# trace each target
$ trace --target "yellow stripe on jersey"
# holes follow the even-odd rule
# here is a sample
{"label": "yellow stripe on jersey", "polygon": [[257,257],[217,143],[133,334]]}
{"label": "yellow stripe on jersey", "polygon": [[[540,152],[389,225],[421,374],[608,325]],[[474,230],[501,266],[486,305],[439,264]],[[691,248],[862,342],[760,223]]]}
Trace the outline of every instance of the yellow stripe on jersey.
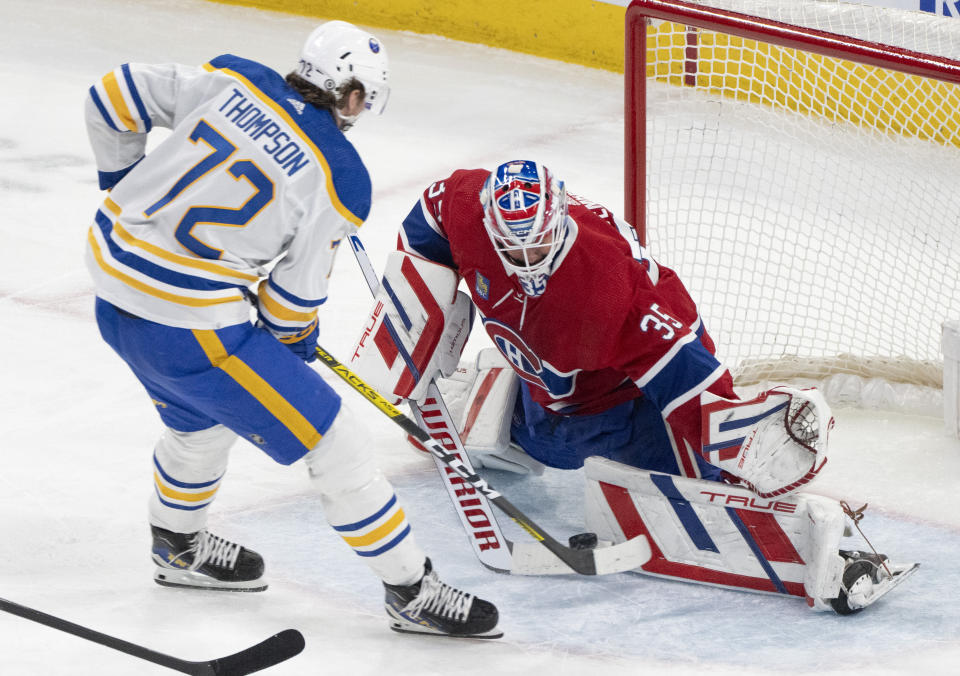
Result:
{"label": "yellow stripe on jersey", "polygon": [[199,493],[188,493],[175,490],[167,485],[161,478],[158,472],[155,472],[154,476],[157,489],[166,497],[177,500],[187,502],[201,502],[212,498],[216,493],[219,487],[219,484],[211,490]]}
{"label": "yellow stripe on jersey", "polygon": [[[171,262],[220,275],[238,278],[250,282],[258,281],[258,276],[240,271],[208,261],[197,259],[176,254],[133,236],[118,222],[113,222],[113,230],[121,240],[132,246],[139,248]],[[114,200],[108,197],[103,204],[105,208],[116,216],[120,216],[122,209]]]}
{"label": "yellow stripe on jersey", "polygon": [[402,509],[398,509],[394,515],[387,521],[378,527],[366,534],[361,536],[342,536],[343,540],[352,547],[360,547],[372,544],[383,539],[394,531],[405,519],[405,515]]}
{"label": "yellow stripe on jersey", "polygon": [[309,323],[315,320],[317,315],[317,309],[307,312],[300,312],[292,310],[276,301],[267,291],[267,284],[265,282],[260,284],[258,291],[258,301],[261,308],[266,310],[269,314],[278,319],[288,321],[301,323],[305,322]]}
{"label": "yellow stripe on jersey", "polygon": [[303,415],[266,381],[249,366],[236,356],[228,354],[222,343],[214,330],[193,329],[192,333],[214,367],[221,369],[259,402],[279,421],[308,449],[312,449],[323,437]]}
{"label": "yellow stripe on jersey", "polygon": [[117,80],[115,71],[112,71],[102,78],[104,88],[119,118],[128,129],[133,132],[138,132],[138,126],[136,121],[131,114],[122,93],[121,89]]}
{"label": "yellow stripe on jersey", "polygon": [[240,81],[254,94],[290,125],[291,129],[301,137],[313,151],[325,174],[325,184],[327,192],[335,209],[348,221],[360,228],[364,221],[351,212],[340,200],[334,187],[332,173],[324,155],[316,145],[300,128],[285,110],[271,98],[258,89],[252,82],[238,72],[228,68],[218,68],[207,62],[203,67],[209,72],[220,71]]}
{"label": "yellow stripe on jersey", "polygon": [[139,248],[167,261],[220,275],[238,278],[250,282],[258,281],[258,276],[238,271],[222,265],[177,254],[170,252],[153,244],[137,238],[128,232],[118,221],[113,224],[113,231],[122,240],[132,246]]}
{"label": "yellow stripe on jersey", "polygon": [[107,263],[94,235],[94,225],[88,230],[88,244],[99,267],[107,274],[141,292],[164,300],[183,305],[195,307],[204,307],[245,300],[241,294],[212,298],[200,298],[183,296],[167,292],[149,285],[126,274]]}

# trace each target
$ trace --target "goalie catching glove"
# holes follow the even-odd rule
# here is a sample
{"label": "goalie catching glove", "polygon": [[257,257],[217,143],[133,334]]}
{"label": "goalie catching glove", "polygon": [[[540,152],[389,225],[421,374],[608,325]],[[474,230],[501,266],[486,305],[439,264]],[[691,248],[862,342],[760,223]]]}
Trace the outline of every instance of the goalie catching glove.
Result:
{"label": "goalie catching glove", "polygon": [[705,392],[701,395],[702,453],[706,460],[727,473],[761,497],[768,498],[789,494],[813,480],[825,465],[829,432],[834,422],[828,405],[818,390],[802,390],[781,386],[772,389],[749,401],[733,401]]}
{"label": "goalie catching glove", "polygon": [[383,395],[396,403],[403,399],[422,401],[431,380],[439,374],[449,376],[454,372],[472,327],[473,305],[468,295],[457,291],[458,275],[449,268],[403,252],[395,251],[389,255],[382,282],[375,298],[374,307],[347,366]]}

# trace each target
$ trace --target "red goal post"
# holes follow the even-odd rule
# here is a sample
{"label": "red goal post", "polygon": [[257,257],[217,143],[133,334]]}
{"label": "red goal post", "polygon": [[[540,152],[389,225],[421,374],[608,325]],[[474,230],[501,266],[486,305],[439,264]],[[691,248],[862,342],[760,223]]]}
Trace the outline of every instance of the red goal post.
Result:
{"label": "red goal post", "polygon": [[[625,12],[625,215],[655,256],[687,280],[723,358],[740,382],[852,376],[862,382],[877,378],[937,388],[941,385],[940,323],[960,316],[960,87],[960,20],[949,27],[892,10],[819,0],[634,0]],[[910,44],[923,31],[930,31],[935,49]],[[890,44],[861,36],[899,36]],[[904,258],[886,257],[898,249]]]}

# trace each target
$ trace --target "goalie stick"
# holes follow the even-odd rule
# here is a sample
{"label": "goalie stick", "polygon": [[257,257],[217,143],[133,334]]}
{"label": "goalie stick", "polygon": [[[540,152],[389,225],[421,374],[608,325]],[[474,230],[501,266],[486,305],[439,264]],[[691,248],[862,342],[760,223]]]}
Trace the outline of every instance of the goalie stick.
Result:
{"label": "goalie stick", "polygon": [[[503,535],[492,508],[483,494],[464,486],[464,480],[432,453],[432,458],[476,556],[484,566],[497,572],[512,574],[562,574],[570,572],[570,568],[550,552],[535,542],[514,543]],[[434,380],[428,384],[427,396],[422,405],[407,400],[418,426],[426,430],[448,451],[457,455],[472,474],[474,471],[445,403]],[[372,295],[376,296],[381,285],[358,236],[354,235],[350,238],[352,249]],[[412,373],[417,373],[410,356],[397,336],[389,318],[385,318],[385,325],[395,346]]]}
{"label": "goalie stick", "polygon": [[[504,537],[491,507],[483,494],[471,489],[464,489],[464,480],[456,474],[435,455],[430,453],[476,556],[485,567],[500,573],[528,574],[568,573],[570,569],[535,542],[515,543]],[[413,401],[408,402],[418,427],[425,429],[449,451],[456,453],[470,472],[474,471],[435,382],[430,380],[423,408]],[[375,298],[381,285],[359,237],[351,234],[350,239],[351,247],[371,293]],[[393,343],[412,372],[416,372],[410,356],[396,335],[388,316],[385,323]]]}
{"label": "goalie stick", "polygon": [[255,645],[231,655],[206,661],[190,661],[163,654],[142,646],[108,635],[28,607],[0,598],[0,609],[23,618],[54,628],[179,672],[196,676],[241,676],[269,668],[298,654],[304,649],[305,643],[302,633],[293,629],[284,630]]}
{"label": "goalie stick", "polygon": [[[643,564],[651,556],[648,544],[644,537],[594,552],[565,547],[552,538],[549,545],[538,532],[527,527],[532,523],[515,507],[494,491],[475,473],[435,382],[431,380],[423,410],[413,401],[408,402],[416,418],[417,424],[405,417],[388,402],[383,401],[409,424],[403,423],[377,402],[373,402],[430,451],[476,555],[483,565],[495,571],[525,575],[566,574],[571,570],[583,574],[604,574],[629,570]],[[487,498],[491,500],[509,516],[539,542],[513,542],[502,535]],[[351,247],[372,294],[377,295],[380,285],[359,236],[350,235]],[[593,558],[592,567],[577,568],[566,558],[576,551],[581,559]],[[411,360],[385,318],[395,345],[406,362],[410,364]],[[516,513],[504,509],[504,505],[472,481],[474,477]],[[464,480],[471,484],[474,490],[464,490]],[[460,465],[461,471],[448,458]]]}

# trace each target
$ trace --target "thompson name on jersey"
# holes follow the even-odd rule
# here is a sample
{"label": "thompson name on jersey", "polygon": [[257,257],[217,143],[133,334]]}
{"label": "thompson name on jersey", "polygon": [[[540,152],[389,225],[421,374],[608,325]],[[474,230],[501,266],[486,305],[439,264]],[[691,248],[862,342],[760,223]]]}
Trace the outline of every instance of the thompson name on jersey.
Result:
{"label": "thompson name on jersey", "polygon": [[[99,296],[136,316],[179,328],[215,329],[250,320],[244,290],[262,280],[258,290],[261,319],[276,333],[295,334],[310,326],[327,294],[327,279],[339,241],[367,219],[371,200],[371,178],[353,146],[346,140],[329,113],[306,104],[278,73],[256,62],[225,54],[202,66],[124,64],[92,85],[85,105],[88,131],[95,155],[102,189],[116,185],[97,212],[88,234],[87,262]],[[156,126],[173,129],[169,138],[145,157],[147,134]]]}

